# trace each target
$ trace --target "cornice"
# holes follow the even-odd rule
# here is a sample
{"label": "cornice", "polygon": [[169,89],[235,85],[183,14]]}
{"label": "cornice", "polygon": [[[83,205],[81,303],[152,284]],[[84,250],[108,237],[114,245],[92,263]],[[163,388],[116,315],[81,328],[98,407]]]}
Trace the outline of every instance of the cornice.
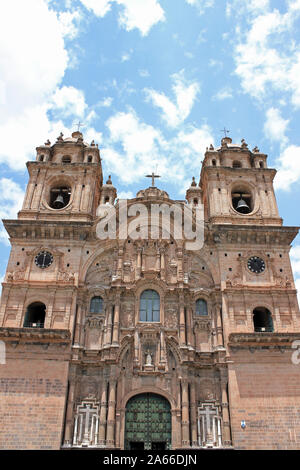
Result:
{"label": "cornice", "polygon": [[300,333],[275,333],[261,332],[257,333],[230,333],[229,338],[228,347],[232,349],[247,349],[250,347],[256,349],[261,349],[262,346],[265,349],[273,349],[279,348],[290,349],[293,342],[300,339]]}
{"label": "cornice", "polygon": [[69,330],[61,329],[55,329],[33,328],[20,328],[4,327],[0,327],[0,339],[6,342],[10,342],[25,343],[29,341],[39,343],[58,343],[68,345],[71,341],[71,334]]}

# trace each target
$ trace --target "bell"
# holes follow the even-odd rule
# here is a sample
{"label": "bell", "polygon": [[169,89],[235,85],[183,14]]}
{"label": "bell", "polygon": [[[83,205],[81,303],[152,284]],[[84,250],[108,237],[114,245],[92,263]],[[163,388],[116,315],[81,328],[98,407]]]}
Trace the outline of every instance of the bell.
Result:
{"label": "bell", "polygon": [[58,209],[59,209],[63,208],[65,204],[64,205],[64,200],[62,194],[58,194],[57,198],[56,199],[53,204],[53,208]]}
{"label": "bell", "polygon": [[251,211],[249,207],[246,202],[242,199],[242,195],[241,198],[238,202],[236,209],[239,212],[245,214],[249,213]]}

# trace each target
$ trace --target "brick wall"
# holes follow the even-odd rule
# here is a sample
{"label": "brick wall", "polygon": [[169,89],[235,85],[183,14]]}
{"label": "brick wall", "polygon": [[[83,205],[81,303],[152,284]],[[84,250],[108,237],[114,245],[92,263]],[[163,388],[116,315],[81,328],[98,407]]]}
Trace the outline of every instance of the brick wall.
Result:
{"label": "brick wall", "polygon": [[[233,437],[233,442],[235,449],[300,449],[300,365],[293,365],[290,360],[290,352],[286,351],[283,355],[279,352],[277,358],[274,353],[267,357],[266,353],[248,353],[250,357],[247,364],[245,355],[234,359],[234,364],[229,365],[229,394],[231,421]],[[241,429],[241,423],[243,419],[246,423],[246,429]]]}
{"label": "brick wall", "polygon": [[63,424],[68,367],[67,362],[56,360],[44,360],[12,359],[7,361],[7,365],[0,365],[0,414],[1,418],[0,435],[0,449],[59,449],[61,444],[61,436]]}

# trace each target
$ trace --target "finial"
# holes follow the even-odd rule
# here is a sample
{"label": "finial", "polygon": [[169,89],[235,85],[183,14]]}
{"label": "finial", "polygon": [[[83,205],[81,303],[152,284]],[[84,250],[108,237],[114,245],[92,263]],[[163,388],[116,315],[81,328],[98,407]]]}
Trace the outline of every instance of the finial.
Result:
{"label": "finial", "polygon": [[61,132],[59,136],[57,137],[57,141],[63,141],[63,135],[65,135]]}
{"label": "finial", "polygon": [[51,143],[49,139],[47,139],[47,140],[44,144],[44,145],[49,146],[51,145]]}
{"label": "finial", "polygon": [[241,147],[243,148],[247,148],[248,146],[246,142],[245,143],[245,139],[241,139],[241,145],[242,143]]}
{"label": "finial", "polygon": [[109,175],[108,180],[107,179],[106,184],[112,184],[111,177],[111,175]]}
{"label": "finial", "polygon": [[255,146],[252,151],[255,153],[259,153],[259,148],[256,146]]}
{"label": "finial", "polygon": [[211,143],[209,149],[210,150],[214,150],[214,147]]}
{"label": "finial", "polygon": [[195,177],[193,175],[192,180],[191,186],[194,186],[192,187],[197,186],[195,181]]}
{"label": "finial", "polygon": [[90,145],[91,146],[95,146],[95,143],[93,139]]}

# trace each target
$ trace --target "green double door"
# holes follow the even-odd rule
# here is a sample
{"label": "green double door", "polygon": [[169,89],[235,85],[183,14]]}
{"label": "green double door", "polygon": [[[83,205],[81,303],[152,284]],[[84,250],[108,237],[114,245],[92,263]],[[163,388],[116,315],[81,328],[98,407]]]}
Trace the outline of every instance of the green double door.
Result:
{"label": "green double door", "polygon": [[134,396],[128,402],[126,407],[125,426],[125,449],[138,450],[162,450],[169,449],[171,445],[171,412],[169,403],[163,396],[147,393]]}

